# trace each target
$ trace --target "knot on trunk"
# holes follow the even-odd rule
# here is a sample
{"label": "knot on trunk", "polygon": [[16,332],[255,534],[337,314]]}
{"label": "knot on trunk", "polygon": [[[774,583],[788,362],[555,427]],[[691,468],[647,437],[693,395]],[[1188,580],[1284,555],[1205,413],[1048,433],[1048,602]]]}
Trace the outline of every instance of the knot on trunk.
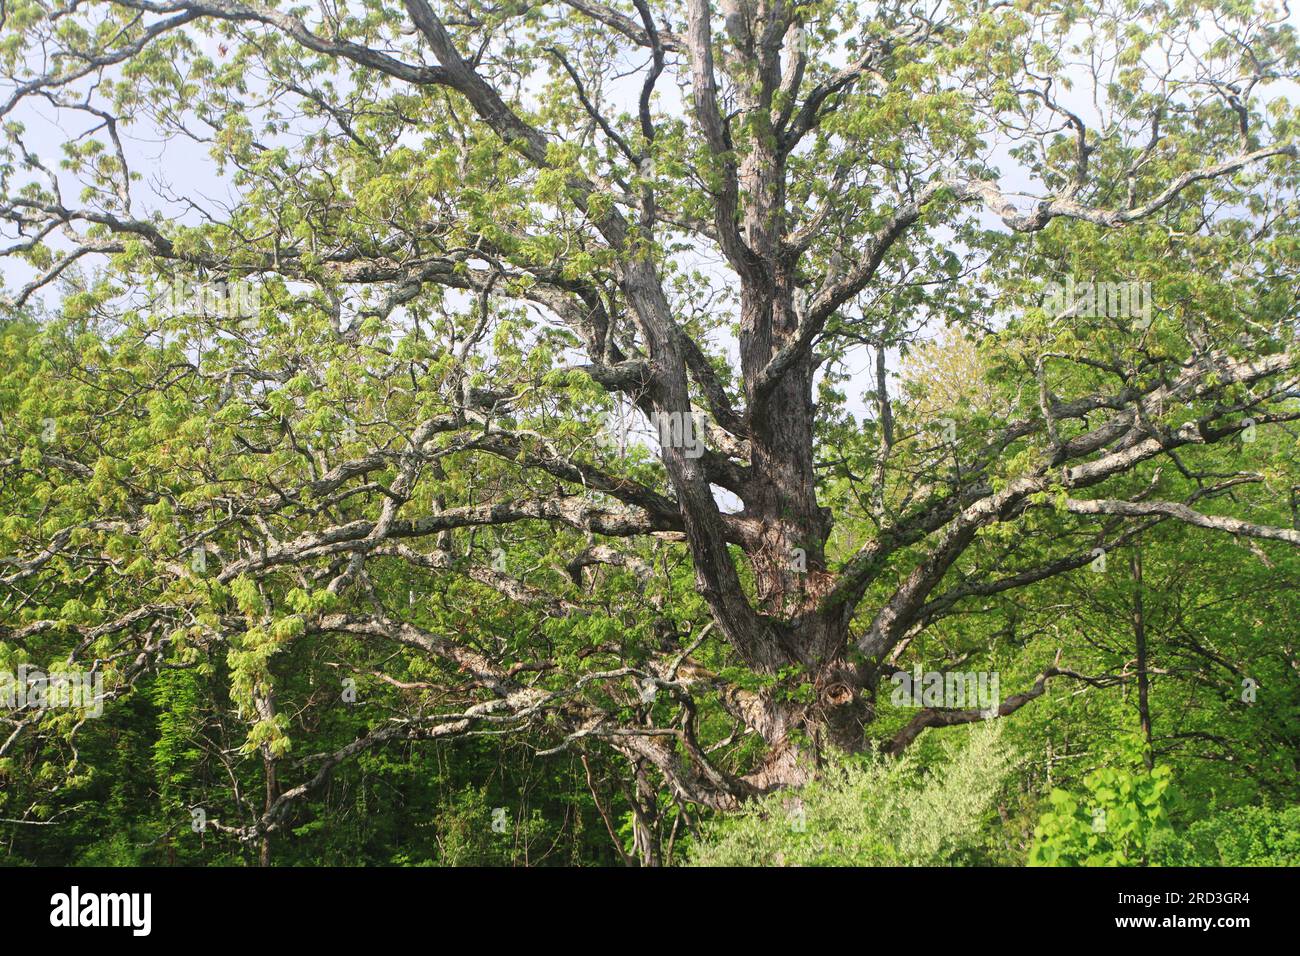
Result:
{"label": "knot on trunk", "polygon": [[822,727],[827,740],[840,750],[851,753],[861,750],[864,743],[864,728],[871,718],[870,705],[860,692],[860,686],[846,674],[842,667],[836,667],[820,676],[815,683],[816,703],[812,717],[814,722]]}
{"label": "knot on trunk", "polygon": [[853,689],[845,683],[840,681],[835,681],[819,689],[819,697],[826,704],[832,707],[841,707],[850,703],[855,695]]}

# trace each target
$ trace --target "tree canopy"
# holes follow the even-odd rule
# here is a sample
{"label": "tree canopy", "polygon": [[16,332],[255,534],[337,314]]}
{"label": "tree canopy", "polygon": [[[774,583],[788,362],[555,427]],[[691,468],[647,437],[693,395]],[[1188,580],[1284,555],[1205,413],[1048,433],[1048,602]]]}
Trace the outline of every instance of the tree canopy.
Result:
{"label": "tree canopy", "polygon": [[[1170,763],[1196,807],[1294,803],[1300,758],[1298,308],[1297,24],[1270,0],[610,1],[355,0],[345,5],[172,0],[8,0],[0,10],[0,264],[0,670],[29,665],[101,677],[104,713],[11,707],[0,730],[0,814],[25,852],[80,815],[138,848],[235,860],[309,845],[320,860],[415,838],[435,802],[438,860],[666,862],[714,816],[743,815],[711,859],[771,846],[746,828],[811,780],[826,815],[877,797],[875,840],[907,801],[980,817],[992,804],[900,795],[893,760],[957,759],[946,787],[978,775],[1020,781],[1000,807],[1007,846],[984,851],[1024,860],[1040,797],[1061,784],[1090,788],[1115,821],[1161,801]],[[1152,859],[1166,817],[1136,814],[1110,849],[1088,846],[1092,809],[1062,794],[1044,821],[1035,860]],[[902,680],[994,674],[996,699],[895,698]],[[956,727],[1003,721],[1027,760],[1016,776],[976,726],[970,758],[940,758]],[[932,860],[948,845],[911,840],[895,859]]]}

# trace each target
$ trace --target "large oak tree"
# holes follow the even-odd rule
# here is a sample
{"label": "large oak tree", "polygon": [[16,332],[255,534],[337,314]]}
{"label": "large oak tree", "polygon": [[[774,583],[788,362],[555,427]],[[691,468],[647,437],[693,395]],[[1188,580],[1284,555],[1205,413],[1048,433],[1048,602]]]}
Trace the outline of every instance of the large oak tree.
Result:
{"label": "large oak tree", "polygon": [[[718,810],[807,778],[831,751],[901,750],[927,728],[980,720],[978,709],[921,708],[901,730],[875,730],[878,694],[919,633],[971,604],[1086,567],[1165,521],[1281,547],[1300,543],[1287,521],[1297,407],[1296,114],[1281,94],[1300,69],[1295,33],[1282,7],[1208,2],[946,2],[374,0],[349,4],[10,0],[4,6],[1,178],[10,338],[0,402],[3,503],[0,636],[8,646],[101,670],[115,699],[155,669],[225,661],[232,697],[267,768],[266,799],[248,823],[215,822],[250,841],[280,829],[340,762],[393,741],[520,733],[542,750],[614,753],[627,766],[643,859],[655,860],[657,794]],[[348,746],[275,771],[351,674],[387,701],[369,731]],[[946,322],[977,344],[981,360],[940,367],[929,394],[896,387],[896,361]],[[304,641],[327,650],[337,681],[303,699],[281,699],[276,663]],[[1148,286],[1147,315],[1043,298],[1045,287],[1070,281]],[[1049,658],[1035,681],[1007,690],[996,715],[1011,715],[1058,679],[1093,679]],[[1273,450],[1266,466],[1205,457],[1245,436]],[[0,756],[52,718],[15,715]]]}

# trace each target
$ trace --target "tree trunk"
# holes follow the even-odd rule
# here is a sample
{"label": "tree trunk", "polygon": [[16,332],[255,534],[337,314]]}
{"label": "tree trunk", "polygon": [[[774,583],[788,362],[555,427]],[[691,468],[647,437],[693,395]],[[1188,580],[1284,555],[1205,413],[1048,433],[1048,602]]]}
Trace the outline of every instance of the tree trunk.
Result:
{"label": "tree trunk", "polygon": [[1142,556],[1140,547],[1134,547],[1131,558],[1131,569],[1134,586],[1133,615],[1133,627],[1136,647],[1137,669],[1138,703],[1140,726],[1144,741],[1144,762],[1148,771],[1154,768],[1154,756],[1152,738],[1152,727],[1149,702],[1149,679],[1147,655],[1146,628],[1143,598]]}

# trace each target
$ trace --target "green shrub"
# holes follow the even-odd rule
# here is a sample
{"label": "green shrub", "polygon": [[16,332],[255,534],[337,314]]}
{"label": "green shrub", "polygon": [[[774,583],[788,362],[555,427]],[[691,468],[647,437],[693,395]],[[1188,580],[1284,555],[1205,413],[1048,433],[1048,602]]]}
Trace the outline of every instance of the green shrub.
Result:
{"label": "green shrub", "polygon": [[1044,813],[1035,831],[1035,841],[1028,860],[1030,866],[1144,866],[1150,862],[1152,845],[1163,841],[1171,831],[1168,818],[1169,788],[1173,771],[1161,765],[1150,772],[1110,768],[1098,769],[1084,777],[1085,796],[1079,797],[1059,789],[1053,790],[1049,798],[1051,808]]}
{"label": "green shrub", "polygon": [[689,853],[689,866],[828,866],[933,865],[981,862],[987,834],[982,825],[1015,762],[1002,742],[999,722],[971,728],[963,747],[948,745],[944,763],[927,771],[918,766],[915,757],[855,759],[796,793],[774,794],[760,800],[739,816],[715,822]]}
{"label": "green shrub", "polygon": [[1174,835],[1162,841],[1158,849],[1159,861],[1166,865],[1199,866],[1300,866],[1300,806],[1278,809],[1256,806],[1249,806],[1216,813],[1211,817],[1193,822],[1182,835]]}

